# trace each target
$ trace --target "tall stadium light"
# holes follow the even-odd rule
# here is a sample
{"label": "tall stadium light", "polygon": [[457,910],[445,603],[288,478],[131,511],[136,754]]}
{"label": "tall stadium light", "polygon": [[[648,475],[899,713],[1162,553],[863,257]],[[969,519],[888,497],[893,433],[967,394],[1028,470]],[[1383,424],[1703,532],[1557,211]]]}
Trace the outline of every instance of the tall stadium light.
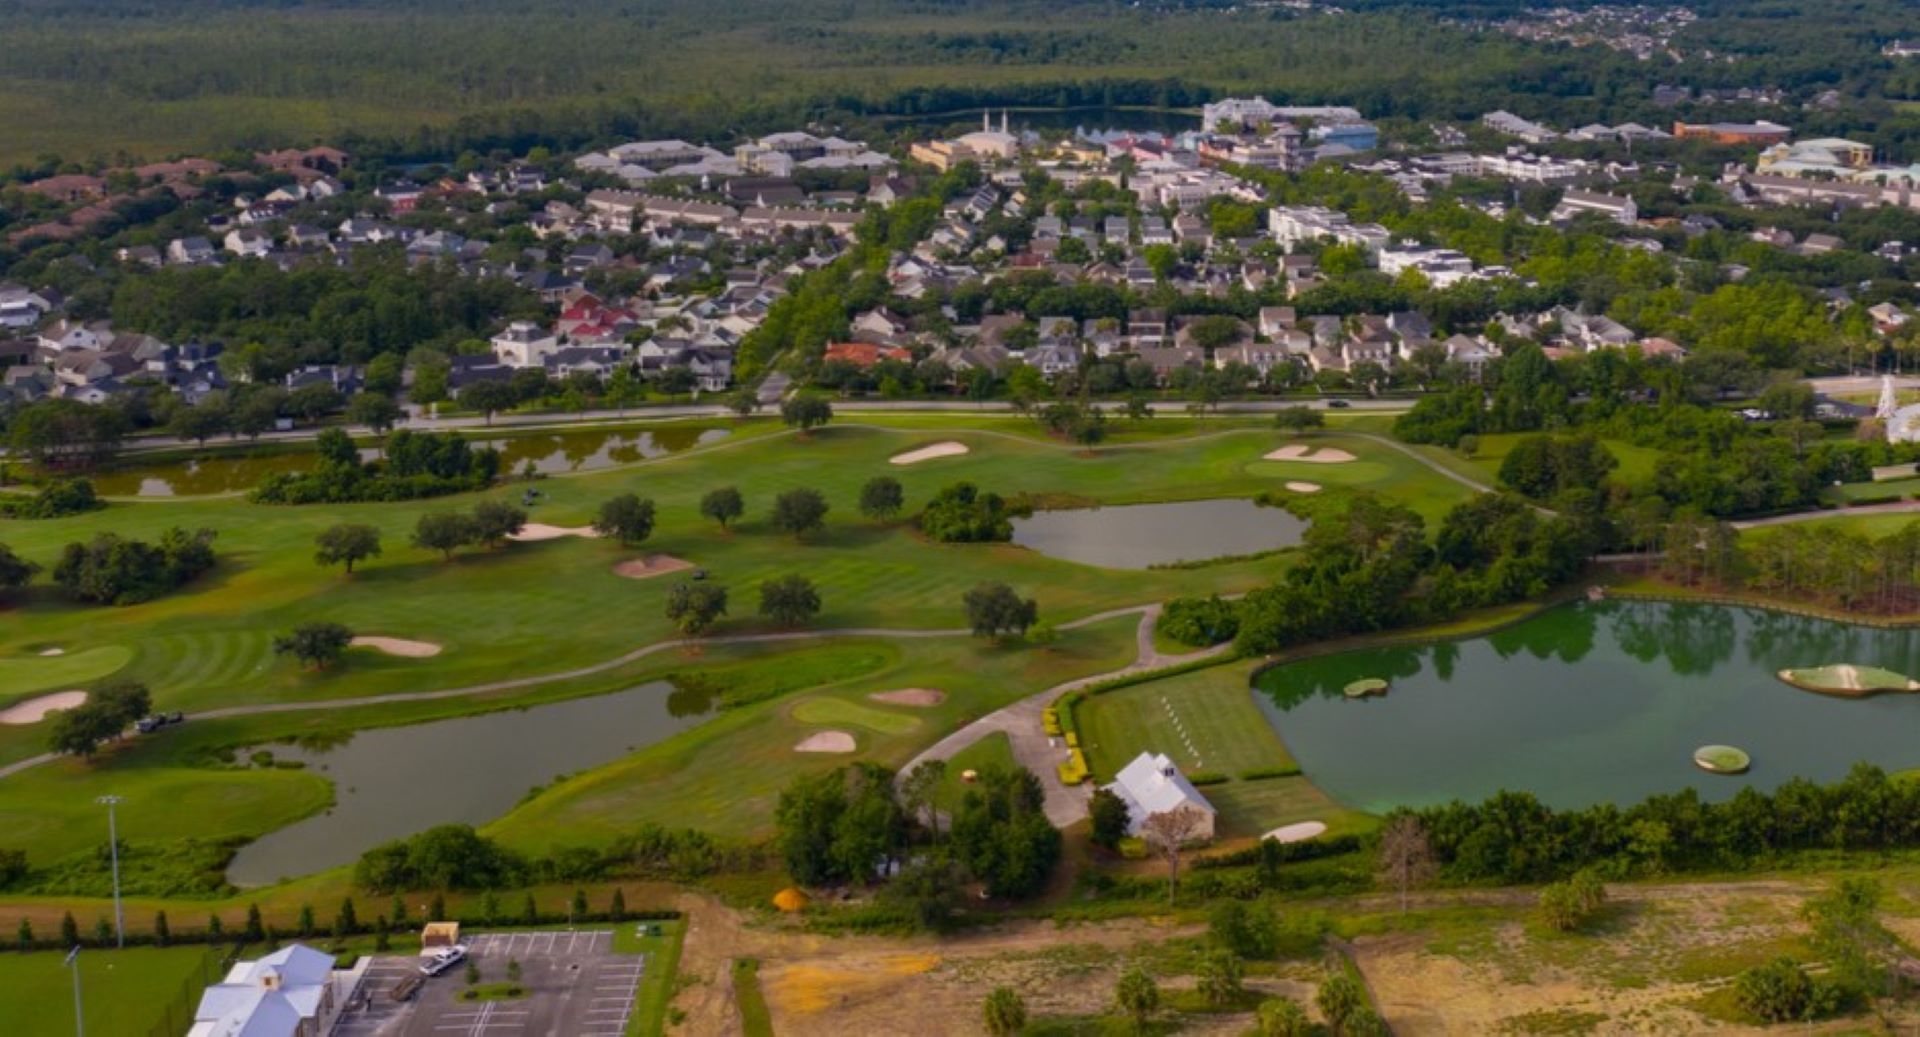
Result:
{"label": "tall stadium light", "polygon": [[66,956],[65,963],[72,971],[74,998],[76,1033],[76,1037],[84,1037],[84,1032],[79,969],[77,961],[81,948],[77,943]]}
{"label": "tall stadium light", "polygon": [[123,799],[117,795],[104,795],[97,798],[97,802],[106,805],[109,813],[110,847],[111,853],[117,947],[124,950],[124,915],[121,898],[120,876],[118,867],[116,807]]}

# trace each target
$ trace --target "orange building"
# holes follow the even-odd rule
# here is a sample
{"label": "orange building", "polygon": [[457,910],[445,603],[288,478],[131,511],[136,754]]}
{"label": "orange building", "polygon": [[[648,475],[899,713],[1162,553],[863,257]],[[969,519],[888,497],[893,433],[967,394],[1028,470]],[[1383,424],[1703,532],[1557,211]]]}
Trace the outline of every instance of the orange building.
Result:
{"label": "orange building", "polygon": [[1674,125],[1673,136],[1678,139],[1705,139],[1715,143],[1731,145],[1757,145],[1766,146],[1785,142],[1792,133],[1788,127],[1765,121],[1753,123],[1726,123],[1692,124],[1677,121]]}

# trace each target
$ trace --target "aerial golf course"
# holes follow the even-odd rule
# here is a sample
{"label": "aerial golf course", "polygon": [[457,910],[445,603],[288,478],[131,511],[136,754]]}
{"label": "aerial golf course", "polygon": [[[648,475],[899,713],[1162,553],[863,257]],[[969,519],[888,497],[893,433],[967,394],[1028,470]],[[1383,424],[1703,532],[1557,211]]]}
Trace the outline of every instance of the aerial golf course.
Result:
{"label": "aerial golf course", "polygon": [[[750,840],[769,831],[772,797],[797,772],[845,763],[845,751],[798,751],[803,740],[825,730],[859,757],[897,767],[964,722],[1069,680],[1111,673],[1136,662],[1139,615],[1125,611],[1179,597],[1238,593],[1273,580],[1288,562],[1285,550],[1205,563],[1119,569],[1073,564],[1015,544],[937,544],[917,531],[910,518],[938,490],[961,481],[1043,509],[1257,497],[1309,479],[1323,499],[1346,487],[1386,492],[1433,519],[1472,490],[1385,442],[1336,430],[1312,436],[1313,447],[1354,455],[1345,464],[1266,459],[1291,441],[1261,420],[1170,418],[1123,424],[1095,451],[1048,439],[1026,419],[945,415],[860,415],[803,435],[764,419],[729,424],[726,435],[676,453],[526,481],[510,478],[486,493],[401,503],[271,506],[231,494],[126,500],[62,521],[6,523],[3,541],[49,569],[65,544],[104,531],[150,539],[172,526],[216,531],[217,568],[175,593],[134,607],[78,607],[43,580],[15,599],[0,630],[0,711],[118,678],[145,683],[158,711],[185,711],[188,724],[110,746],[89,762],[60,757],[0,778],[0,848],[24,850],[35,867],[99,846],[97,795],[123,795],[122,835],[130,844],[255,838],[329,808],[337,792],[319,769],[250,765],[235,749],[337,740],[356,732],[613,692],[667,679],[703,718],[632,753],[544,776],[545,790],[486,822],[506,843],[531,849],[594,843],[649,820]],[[422,513],[467,508],[482,497],[519,501],[537,489],[525,541],[459,550],[451,560],[408,543]],[[981,581],[1001,581],[1035,600],[1051,637],[993,642],[967,636],[961,596]],[[683,639],[664,615],[665,598],[687,569],[660,571],[659,559],[678,560],[729,592],[728,615],[698,639]],[[274,637],[313,619],[337,622],[380,644],[351,647],[339,663],[318,671],[272,652]],[[647,541],[630,547],[585,534],[601,501],[626,492],[654,500],[658,521]],[[823,607],[804,627],[781,628],[755,614],[759,582],[792,574],[814,581]],[[342,521],[378,527],[383,550],[350,573],[314,562],[315,534]],[[823,528],[798,537],[773,530],[766,515],[776,494],[798,487],[820,490],[830,505]],[[45,722],[0,723],[0,766],[29,760],[45,752]],[[896,517],[869,519],[856,507],[861,485],[880,474],[900,480],[906,505]],[[723,485],[739,488],[745,513],[725,528],[700,514],[700,498]],[[885,698],[897,688],[939,691],[916,705]],[[1208,532],[1184,530],[1204,559]]]}

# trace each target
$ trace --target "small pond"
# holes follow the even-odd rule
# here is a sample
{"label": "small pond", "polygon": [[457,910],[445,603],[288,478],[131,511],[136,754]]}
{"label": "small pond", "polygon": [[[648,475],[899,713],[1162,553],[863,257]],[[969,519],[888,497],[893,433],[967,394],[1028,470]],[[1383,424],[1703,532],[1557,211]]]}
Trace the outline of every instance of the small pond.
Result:
{"label": "small pond", "polygon": [[[493,438],[467,433],[476,446],[493,446],[502,452],[502,473],[519,473],[530,460],[540,473],[551,474],[602,469],[667,455],[728,437],[729,429],[694,426],[672,426],[646,430],[584,430]],[[256,455],[215,453],[206,457],[144,464],[130,463],[89,476],[101,495],[159,497],[241,493],[252,489],[266,476],[283,472],[306,472],[315,466],[316,456],[310,451],[260,453]],[[379,457],[378,449],[362,449],[363,461]]]}
{"label": "small pond", "polygon": [[[1870,664],[1910,674],[1920,670],[1920,631],[1877,629],[1750,609],[1634,602],[1559,607],[1490,636],[1415,648],[1362,650],[1277,666],[1260,674],[1256,697],[1308,777],[1338,801],[1367,811],[1482,799],[1502,789],[1530,792],[1556,808],[1630,802],[1692,786],[1708,799],[1727,799],[1747,784],[1768,790],[1796,775],[1820,782],[1838,780],[1859,760],[1893,771],[1920,766],[1920,695],[1890,695],[1854,701],[1799,691],[1776,678],[1780,669],[1836,663]],[[1752,770],[1737,778],[1703,774],[1691,760],[1695,748],[1714,743],[1736,746],[1752,754]],[[1341,693],[1347,682],[1370,677],[1390,679],[1392,689],[1380,696],[1350,700]]]}
{"label": "small pond", "polygon": [[1159,565],[1253,554],[1298,545],[1307,523],[1281,508],[1265,507],[1244,499],[1211,500],[1044,511],[1013,520],[1013,542],[1049,556],[1093,566],[1122,569],[1143,569]]}
{"label": "small pond", "polygon": [[370,847],[444,823],[482,824],[506,813],[535,786],[612,761],[695,725],[711,707],[707,699],[678,692],[670,682],[656,681],[622,692],[407,726],[361,731],[344,743],[319,750],[278,744],[261,747],[283,761],[299,761],[336,784],[333,809],[270,833],[241,849],[228,867],[228,879],[239,886],[258,886],[352,862]]}

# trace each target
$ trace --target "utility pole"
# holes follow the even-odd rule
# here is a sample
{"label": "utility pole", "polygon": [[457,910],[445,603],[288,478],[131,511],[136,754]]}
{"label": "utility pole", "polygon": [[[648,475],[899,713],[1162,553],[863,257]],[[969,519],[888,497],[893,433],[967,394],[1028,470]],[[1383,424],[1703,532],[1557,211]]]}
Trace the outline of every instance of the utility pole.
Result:
{"label": "utility pole", "polygon": [[73,983],[76,1033],[76,1037],[84,1037],[84,1030],[81,995],[80,976],[77,961],[81,948],[77,943],[70,951],[65,960],[65,964],[71,968]]}
{"label": "utility pole", "polygon": [[117,795],[102,795],[96,801],[107,806],[109,814],[110,844],[114,893],[115,923],[117,944],[118,949],[124,949],[124,914],[122,904],[117,849],[117,829],[116,808],[123,798]]}

